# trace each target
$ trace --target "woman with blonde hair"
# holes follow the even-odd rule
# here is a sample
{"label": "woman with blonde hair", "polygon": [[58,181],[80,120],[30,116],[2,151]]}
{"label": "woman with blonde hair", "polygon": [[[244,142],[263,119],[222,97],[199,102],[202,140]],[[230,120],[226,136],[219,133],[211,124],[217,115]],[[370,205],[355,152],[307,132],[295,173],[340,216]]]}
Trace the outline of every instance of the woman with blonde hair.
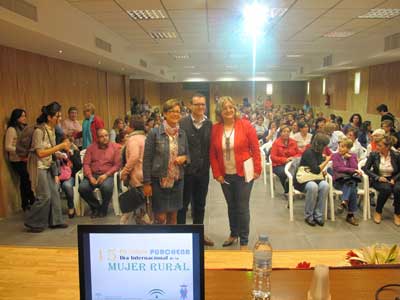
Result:
{"label": "woman with blonde hair", "polygon": [[82,127],[82,132],[83,144],[82,148],[85,149],[92,143],[97,141],[97,131],[104,128],[104,122],[99,116],[95,115],[95,107],[92,103],[88,103],[84,105],[84,119]]}
{"label": "woman with blonde hair", "polygon": [[261,171],[261,159],[258,141],[256,131],[248,121],[241,118],[234,102],[231,97],[225,96],[219,99],[216,109],[217,123],[213,125],[211,134],[210,155],[210,161],[214,177],[221,185],[228,207],[228,211],[230,230],[230,234],[227,240],[223,244],[224,247],[237,243],[239,238],[241,249],[247,249],[249,231],[250,217],[249,203],[250,195],[254,180],[250,180],[246,181],[244,164],[248,159],[253,159],[254,175],[254,179],[259,178]]}
{"label": "woman with blonde hair", "polygon": [[122,118],[116,118],[113,125],[112,130],[111,128],[109,136],[110,138],[110,142],[116,142],[116,140],[119,134],[123,131],[125,126],[124,121]]}
{"label": "woman with blonde hair", "polygon": [[153,128],[147,137],[145,144],[143,160],[143,170],[144,196],[152,196],[153,211],[155,216],[155,221],[160,224],[177,224],[177,213],[183,206],[183,189],[184,165],[190,162],[188,142],[185,132],[180,128],[179,123],[181,116],[181,102],[175,99],[170,99],[165,102],[163,106],[163,112],[165,119],[159,128]]}

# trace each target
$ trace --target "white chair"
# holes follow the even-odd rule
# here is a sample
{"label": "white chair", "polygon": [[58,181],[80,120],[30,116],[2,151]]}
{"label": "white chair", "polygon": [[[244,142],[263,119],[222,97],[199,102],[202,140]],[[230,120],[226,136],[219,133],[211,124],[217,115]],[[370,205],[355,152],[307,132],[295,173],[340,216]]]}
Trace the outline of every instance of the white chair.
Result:
{"label": "white chair", "polygon": [[270,160],[270,155],[266,156],[265,152],[266,153],[269,152],[272,146],[272,142],[270,142],[263,144],[260,148],[260,150],[263,162],[263,171],[264,183],[266,186],[267,182],[266,176],[267,174],[267,168],[269,172],[270,182],[270,188],[271,198],[274,198],[274,176],[275,176],[273,172],[272,163]]}
{"label": "white chair", "polygon": [[[358,187],[357,194],[363,198],[363,220],[366,220],[370,218],[369,207],[369,198],[368,185],[369,187],[368,180],[368,176],[367,176],[363,173],[362,179],[362,183],[364,188],[359,188]],[[333,185],[333,178],[328,172],[327,176],[327,180],[330,186],[329,193],[330,202],[334,204],[335,197],[341,196],[343,194],[341,190],[335,189]],[[328,165],[328,167],[331,167],[331,161]],[[359,162],[359,168],[361,171],[361,167]],[[334,216],[334,211],[333,214]]]}
{"label": "white chair", "polygon": [[[80,183],[83,179],[83,171],[81,170],[76,174],[75,178],[74,193],[74,204],[77,216],[84,216],[85,208],[85,201],[81,199],[79,192],[79,185]],[[115,172],[113,177],[114,183],[112,198],[111,199],[113,207],[114,213],[118,216],[122,214],[120,208],[119,204],[118,181],[120,177],[119,176],[119,172]],[[96,188],[93,192],[95,193],[95,197],[100,201],[102,200],[101,197],[101,193],[99,188]]]}
{"label": "white chair", "polygon": [[[289,187],[288,199],[289,211],[289,219],[290,221],[294,221],[293,205],[293,199],[295,195],[305,195],[305,193],[299,191],[294,188],[293,183],[293,176],[289,171],[291,166],[293,162],[291,161],[285,165],[285,173],[288,179]],[[330,210],[330,217],[331,221],[335,221],[334,210],[334,204],[332,199],[328,196],[326,200],[325,207],[325,220],[327,220],[328,212],[328,202],[329,200]]]}

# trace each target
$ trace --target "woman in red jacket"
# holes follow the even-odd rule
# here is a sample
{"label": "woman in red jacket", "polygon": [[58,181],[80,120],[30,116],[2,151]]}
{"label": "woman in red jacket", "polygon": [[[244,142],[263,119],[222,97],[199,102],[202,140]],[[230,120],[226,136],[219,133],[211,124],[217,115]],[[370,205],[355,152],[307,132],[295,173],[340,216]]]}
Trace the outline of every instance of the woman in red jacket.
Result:
{"label": "woman in red jacket", "polygon": [[214,177],[221,185],[228,207],[228,212],[230,228],[230,236],[223,244],[224,247],[229,246],[237,242],[240,236],[240,241],[241,249],[247,249],[249,230],[250,216],[249,205],[250,195],[254,180],[246,182],[245,177],[244,162],[251,158],[253,159],[254,175],[254,179],[259,178],[261,171],[261,160],[259,146],[256,131],[247,120],[240,119],[237,109],[231,97],[224,96],[220,98],[216,108],[216,114],[219,122],[212,126],[210,152],[210,161]]}
{"label": "woman in red jacket", "polygon": [[283,187],[285,195],[289,192],[289,188],[288,184],[287,177],[284,171],[285,165],[295,157],[301,156],[301,151],[298,149],[297,142],[289,137],[290,135],[290,126],[282,126],[281,129],[281,134],[279,138],[272,144],[270,159],[271,158],[273,169],[274,174],[278,176]]}

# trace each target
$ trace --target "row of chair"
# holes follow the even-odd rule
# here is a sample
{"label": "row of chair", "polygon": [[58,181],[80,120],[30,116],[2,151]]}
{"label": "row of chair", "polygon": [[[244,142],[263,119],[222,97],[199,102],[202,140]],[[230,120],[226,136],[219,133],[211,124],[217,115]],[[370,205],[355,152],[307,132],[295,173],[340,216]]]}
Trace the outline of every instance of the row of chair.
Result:
{"label": "row of chair", "polygon": [[[274,189],[275,191],[274,183],[276,175],[273,172],[272,163],[269,154],[272,146],[272,142],[261,145],[260,150],[263,163],[263,175],[264,185],[267,185],[267,169],[269,177],[271,198],[275,197]],[[358,194],[363,200],[363,219],[367,220],[371,218],[370,203],[370,191],[377,192],[369,187],[369,180],[367,175],[363,172],[362,187],[358,187]],[[335,222],[335,199],[343,194],[341,191],[334,188],[333,183],[333,177],[327,172],[327,181],[330,187],[325,210],[325,219],[327,219],[328,213],[328,205],[329,203],[330,219]],[[305,194],[295,189],[293,183],[293,175],[290,171],[293,162],[288,162],[285,167],[285,173],[288,179],[289,187],[288,197],[289,217],[289,221],[294,221],[293,202],[294,196],[303,195]],[[365,158],[359,162],[359,169],[362,170],[362,168],[365,164],[367,158]],[[331,168],[331,163],[329,163],[326,169]]]}

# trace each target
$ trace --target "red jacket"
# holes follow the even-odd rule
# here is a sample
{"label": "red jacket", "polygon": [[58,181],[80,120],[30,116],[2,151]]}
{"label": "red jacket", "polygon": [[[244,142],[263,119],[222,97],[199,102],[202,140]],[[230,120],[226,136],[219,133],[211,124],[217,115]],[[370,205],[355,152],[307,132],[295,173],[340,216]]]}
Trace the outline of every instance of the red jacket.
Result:
{"label": "red jacket", "polygon": [[271,150],[270,159],[271,157],[272,165],[273,167],[283,165],[285,165],[289,157],[296,157],[301,156],[301,152],[298,148],[297,143],[296,141],[290,138],[289,138],[287,147],[283,142],[281,137],[280,136],[273,144]]}
{"label": "red jacket", "polygon": [[[254,172],[257,174],[261,174],[261,159],[258,139],[254,128],[248,120],[239,119],[235,121],[234,144],[234,148],[236,167],[237,175],[244,176],[244,170],[243,163],[251,157],[253,158],[254,168]],[[225,176],[225,170],[222,146],[222,138],[224,130],[223,123],[218,123],[213,125],[211,133],[210,156],[210,162],[214,178],[221,176]]]}

